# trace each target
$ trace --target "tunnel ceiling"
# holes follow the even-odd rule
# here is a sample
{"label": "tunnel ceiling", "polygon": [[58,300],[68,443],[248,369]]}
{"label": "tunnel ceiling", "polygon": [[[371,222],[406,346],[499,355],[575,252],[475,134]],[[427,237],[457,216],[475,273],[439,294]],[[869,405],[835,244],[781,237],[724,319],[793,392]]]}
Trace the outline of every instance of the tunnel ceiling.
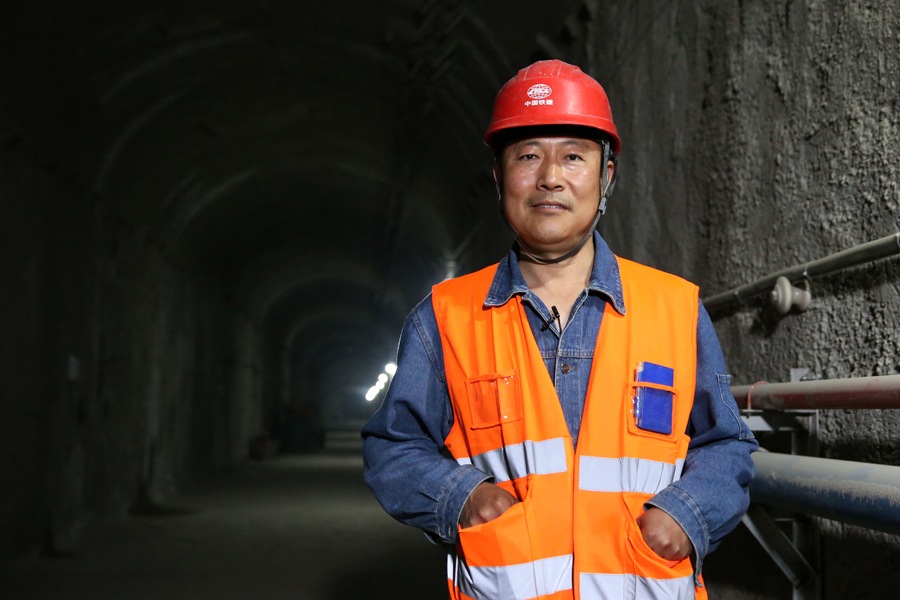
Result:
{"label": "tunnel ceiling", "polygon": [[[228,296],[268,329],[274,347],[299,341],[318,350],[336,340],[350,348],[378,342],[390,354],[405,313],[439,281],[460,268],[484,265],[472,256],[486,247],[499,252],[510,242],[496,216],[488,153],[480,143],[495,92],[518,69],[548,51],[537,40],[557,37],[577,2],[546,3],[401,1],[331,3],[272,1],[117,2],[93,0],[56,5],[18,2],[0,8],[4,50],[0,63],[22,93],[6,95],[4,113],[16,116],[0,133],[45,157],[48,167],[96,199],[106,220],[125,226],[181,268],[204,273],[225,286]],[[354,346],[342,338],[341,314],[357,327],[366,317],[375,333],[362,335]]]}

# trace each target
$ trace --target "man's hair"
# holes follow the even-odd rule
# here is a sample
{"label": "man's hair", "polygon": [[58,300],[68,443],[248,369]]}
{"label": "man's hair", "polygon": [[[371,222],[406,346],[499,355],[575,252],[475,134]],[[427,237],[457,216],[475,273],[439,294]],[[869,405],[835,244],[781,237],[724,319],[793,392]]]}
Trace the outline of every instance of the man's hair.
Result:
{"label": "man's hair", "polygon": [[491,145],[494,150],[494,159],[496,163],[502,165],[503,150],[511,144],[527,138],[554,136],[568,136],[589,139],[599,144],[607,144],[610,154],[610,160],[616,161],[616,155],[613,149],[615,145],[612,136],[598,129],[577,125],[538,125],[532,126],[513,128],[499,131],[491,137]]}

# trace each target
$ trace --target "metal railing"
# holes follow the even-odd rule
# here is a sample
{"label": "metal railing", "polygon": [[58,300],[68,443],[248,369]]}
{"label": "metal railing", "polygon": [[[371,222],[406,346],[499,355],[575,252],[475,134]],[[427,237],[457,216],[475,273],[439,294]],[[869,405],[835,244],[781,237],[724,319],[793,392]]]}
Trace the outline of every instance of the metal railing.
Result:
{"label": "metal railing", "polygon": [[[818,418],[821,409],[900,409],[900,375],[885,376],[775,383],[760,382],[752,385],[733,386],[730,391],[742,409],[743,419],[754,431],[790,432],[792,454],[769,453],[763,449],[753,455],[756,474],[750,485],[751,506],[741,520],[793,585],[793,600],[821,600],[819,528],[805,515],[816,516],[894,534],[900,534],[900,467],[818,458]],[[791,522],[790,538],[762,505],[773,507],[780,520]]]}
{"label": "metal railing", "polygon": [[752,385],[732,386],[731,392],[740,407],[759,410],[808,409],[883,409],[900,408],[900,375],[880,376],[826,380],[803,381],[788,383],[774,383],[762,382]]}
{"label": "metal railing", "polygon": [[749,485],[752,502],[770,505],[889,533],[900,534],[900,467],[812,457],[761,452],[753,454],[757,474]]}
{"label": "metal railing", "polygon": [[[757,472],[750,489],[752,501],[888,532],[900,534],[900,467],[803,456],[761,452],[754,455]],[[789,416],[796,415],[815,417],[817,409],[900,409],[900,375],[774,383],[761,382],[751,385],[731,386],[731,393],[744,411],[748,423],[768,422],[773,432],[791,429]]]}
{"label": "metal railing", "polygon": [[784,277],[791,282],[802,280],[831,273],[843,269],[863,264],[884,258],[900,254],[900,231],[883,238],[859,245],[823,258],[772,273],[755,281],[703,299],[703,303],[708,311],[713,311],[734,302],[745,300],[758,295],[772,291],[779,277]]}

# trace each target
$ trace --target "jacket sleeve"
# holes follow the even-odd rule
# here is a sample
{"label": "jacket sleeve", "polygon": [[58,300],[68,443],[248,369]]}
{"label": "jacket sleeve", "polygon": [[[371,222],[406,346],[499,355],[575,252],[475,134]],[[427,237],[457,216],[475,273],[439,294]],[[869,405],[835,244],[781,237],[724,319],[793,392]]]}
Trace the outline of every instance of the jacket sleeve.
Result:
{"label": "jacket sleeve", "polygon": [[739,522],[749,503],[748,486],[754,474],[754,467],[750,454],[758,448],[758,443],[740,417],[738,408],[730,392],[731,376],[727,374],[721,349],[709,316],[701,302],[698,317],[697,350],[697,380],[694,400],[687,432],[691,438],[682,477],[646,502],[669,513],[685,530],[694,547],[695,573],[700,574],[703,560]]}
{"label": "jacket sleeve", "polygon": [[433,542],[435,538],[451,543],[456,542],[460,512],[473,489],[490,477],[471,465],[462,465],[440,454],[453,423],[453,416],[445,378],[440,339],[430,295],[412,311],[403,328],[398,351],[397,368],[381,407],[362,430],[365,481],[387,513],[401,522],[424,530]]}

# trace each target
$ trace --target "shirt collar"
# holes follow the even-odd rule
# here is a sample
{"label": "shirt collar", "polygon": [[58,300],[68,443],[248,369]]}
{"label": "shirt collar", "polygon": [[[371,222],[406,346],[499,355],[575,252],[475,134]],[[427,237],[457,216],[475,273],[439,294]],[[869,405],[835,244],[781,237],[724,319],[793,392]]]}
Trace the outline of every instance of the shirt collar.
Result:
{"label": "shirt collar", "polygon": [[[625,315],[625,307],[618,263],[615,256],[598,232],[594,231],[595,257],[588,289],[604,296],[618,313]],[[488,307],[502,306],[516,294],[524,294],[530,291],[520,270],[515,247],[500,261],[484,304]]]}

